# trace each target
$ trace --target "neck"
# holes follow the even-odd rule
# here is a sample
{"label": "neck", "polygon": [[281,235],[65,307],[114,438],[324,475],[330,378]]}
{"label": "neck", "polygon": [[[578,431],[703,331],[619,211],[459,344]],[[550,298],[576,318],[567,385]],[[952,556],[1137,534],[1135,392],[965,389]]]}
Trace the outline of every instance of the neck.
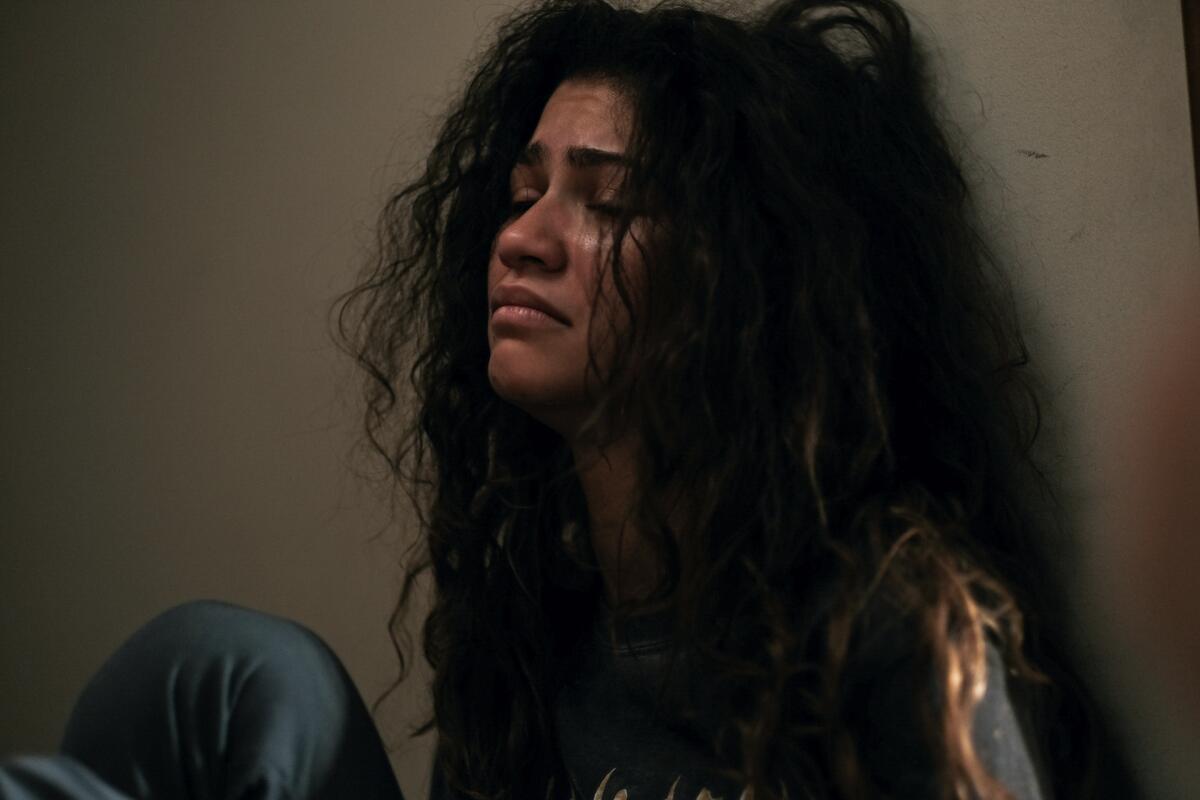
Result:
{"label": "neck", "polygon": [[602,448],[578,444],[572,447],[576,468],[588,508],[592,546],[602,574],[606,595],[610,605],[647,598],[656,587],[659,576],[653,550],[631,519],[637,490],[636,467],[636,446],[632,440],[623,439]]}

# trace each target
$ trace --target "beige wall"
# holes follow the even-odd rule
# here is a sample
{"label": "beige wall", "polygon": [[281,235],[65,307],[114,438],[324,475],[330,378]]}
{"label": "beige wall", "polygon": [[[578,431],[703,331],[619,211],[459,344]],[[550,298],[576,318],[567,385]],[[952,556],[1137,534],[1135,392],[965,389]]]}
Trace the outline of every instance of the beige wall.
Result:
{"label": "beige wall", "polygon": [[[351,374],[325,335],[325,311],[364,257],[376,211],[392,182],[419,156],[433,115],[486,27],[509,3],[420,0],[389,2],[8,4],[0,34],[0,203],[0,393],[0,755],[53,747],[74,695],[103,658],[142,621],[164,607],[189,598],[217,597],[298,618],[322,634],[342,656],[364,694],[372,698],[388,683],[394,664],[384,625],[395,592],[394,537],[370,538],[386,520],[382,505],[353,474],[356,419]],[[912,0],[910,5],[937,37],[947,107],[969,147],[999,248],[1013,260],[1034,347],[1051,375],[1057,419],[1069,423],[1056,446],[1078,510],[1093,509],[1101,488],[1097,462],[1108,399],[1120,393],[1132,338],[1147,327],[1170,279],[1200,262],[1188,135],[1181,28],[1176,0]],[[424,796],[426,744],[404,745],[396,758],[406,792]],[[404,708],[422,706],[420,675]]]}

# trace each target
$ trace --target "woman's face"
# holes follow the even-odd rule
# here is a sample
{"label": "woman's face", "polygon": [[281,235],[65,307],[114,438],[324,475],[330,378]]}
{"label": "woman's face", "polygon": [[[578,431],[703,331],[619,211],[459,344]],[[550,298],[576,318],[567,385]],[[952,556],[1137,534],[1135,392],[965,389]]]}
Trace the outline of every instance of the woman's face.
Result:
{"label": "woman's face", "polygon": [[[596,329],[598,364],[606,371],[613,322],[619,329],[626,317],[608,274],[614,214],[619,208],[630,113],[624,97],[610,84],[596,80],[567,80],[548,99],[532,137],[511,173],[512,212],[494,240],[488,271],[489,337],[489,379],[496,393],[570,439],[590,410],[585,390],[590,330]],[[637,244],[628,235],[622,246],[622,266],[635,278],[642,265]],[[592,303],[598,290],[602,295],[599,303]]]}

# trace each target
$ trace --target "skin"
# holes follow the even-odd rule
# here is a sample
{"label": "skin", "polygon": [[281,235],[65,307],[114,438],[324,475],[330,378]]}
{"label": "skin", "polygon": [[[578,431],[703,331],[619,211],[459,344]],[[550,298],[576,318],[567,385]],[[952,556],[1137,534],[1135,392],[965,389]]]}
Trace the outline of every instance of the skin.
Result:
{"label": "skin", "polygon": [[[498,287],[524,287],[554,307],[558,320],[518,306],[496,307],[489,316],[489,380],[496,393],[562,435],[572,450],[589,512],[592,542],[610,603],[647,595],[659,578],[650,551],[628,520],[636,488],[634,469],[637,443],[627,437],[605,443],[587,440],[581,428],[594,406],[588,391],[589,343],[603,371],[611,365],[611,334],[629,322],[607,271],[613,216],[618,204],[631,116],[628,102],[614,85],[598,80],[569,80],[560,85],[548,100],[526,150],[511,174],[513,212],[496,236],[488,266],[489,310]],[[643,266],[637,241],[639,227],[623,242],[622,265],[634,282]]]}

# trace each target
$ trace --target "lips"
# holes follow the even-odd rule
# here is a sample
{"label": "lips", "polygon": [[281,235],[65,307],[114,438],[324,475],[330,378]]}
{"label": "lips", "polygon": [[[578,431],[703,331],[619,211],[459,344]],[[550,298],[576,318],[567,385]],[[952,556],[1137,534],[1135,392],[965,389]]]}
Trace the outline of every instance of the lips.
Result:
{"label": "lips", "polygon": [[490,311],[494,313],[501,306],[522,306],[531,308],[541,311],[564,325],[570,325],[569,321],[562,312],[539,295],[526,287],[511,284],[496,287],[492,292],[490,304]]}

